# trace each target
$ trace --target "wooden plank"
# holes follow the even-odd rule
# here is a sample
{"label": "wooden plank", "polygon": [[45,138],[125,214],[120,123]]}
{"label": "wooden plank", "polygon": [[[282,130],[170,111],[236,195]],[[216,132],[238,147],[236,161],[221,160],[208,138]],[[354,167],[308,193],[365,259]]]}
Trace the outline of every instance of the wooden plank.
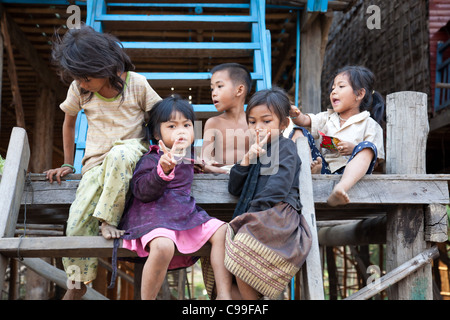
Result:
{"label": "wooden plank", "polygon": [[[113,241],[104,239],[102,236],[79,236],[69,237],[64,236],[60,237],[43,237],[21,238],[0,238],[0,252],[7,257],[62,257],[66,256],[75,257],[84,257],[88,256],[97,257],[112,257]],[[193,256],[208,256],[210,251],[210,246],[208,242],[198,251],[188,255]],[[133,252],[122,248],[121,243],[118,252],[118,257],[136,257],[137,255]],[[184,255],[176,251],[175,255]]]}
{"label": "wooden plank", "polygon": [[[364,204],[370,205],[377,204],[391,205],[404,204],[445,204],[449,203],[449,194],[447,181],[450,181],[450,175],[370,175],[362,178],[349,192],[352,202],[348,207]],[[32,190],[27,194],[27,206],[70,204],[74,201],[76,189],[79,183],[80,175],[71,175],[66,178],[75,180],[63,181],[60,186],[56,183],[51,184],[45,181],[45,174],[33,174]],[[228,175],[221,175],[203,174],[194,176],[192,187],[192,194],[198,204],[228,204],[237,203],[238,198],[228,194]],[[315,204],[325,205],[329,195],[340,177],[332,175],[313,175],[313,191]],[[25,205],[25,194],[21,203]]]}
{"label": "wooden plank", "polygon": [[[388,95],[386,113],[387,118],[386,171],[391,174],[426,174],[426,148],[429,129],[427,107],[427,95],[419,92],[400,92]],[[423,205],[400,204],[388,211],[387,225],[386,268],[388,272],[408,261],[425,250],[429,247],[424,238],[424,214]],[[432,273],[431,266],[426,266],[408,277],[390,287],[388,292],[389,300],[432,300]],[[419,185],[428,188],[423,181]]]}
{"label": "wooden plank", "polygon": [[297,140],[297,148],[302,164],[299,179],[300,183],[299,187],[300,191],[300,199],[302,206],[302,214],[310,227],[312,240],[312,245],[302,270],[304,291],[306,300],[324,300],[324,292],[322,271],[320,259],[320,255],[314,204],[313,197],[312,177],[310,167],[310,153],[307,138],[303,137]]}
{"label": "wooden plank", "polygon": [[13,98],[13,102],[15,109],[16,121],[16,125],[19,127],[25,128],[25,118],[23,108],[22,99],[19,86],[14,54],[12,45],[10,37],[10,30],[8,30],[8,24],[5,11],[1,11],[1,31],[8,61],[7,68]]}
{"label": "wooden plank", "polygon": [[446,206],[438,204],[431,204],[427,206],[425,213],[425,240],[431,242],[442,243],[448,241],[448,223],[447,210]]}
{"label": "wooden plank", "polygon": [[351,245],[357,245],[382,244],[386,243],[386,216],[378,217],[362,220],[355,223],[349,223],[349,224],[320,228],[318,232],[319,244],[322,246],[326,246],[333,247]]}
{"label": "wooden plank", "polygon": [[[30,156],[30,150],[25,129],[16,127],[12,131],[6,157],[3,174],[0,184],[0,238],[11,237],[14,235],[18,215],[20,206],[20,201],[24,189],[26,173]],[[8,260],[3,254],[0,254],[0,288],[3,288],[3,286]]]}
{"label": "wooden plank", "polygon": [[438,248],[435,246],[427,250],[426,250],[388,273],[384,276],[355,293],[343,300],[366,300],[372,297],[393,285],[399,281],[410,275],[421,268],[426,265],[430,265],[433,259],[439,256]]}
{"label": "wooden plank", "polygon": [[40,80],[55,92],[59,100],[63,101],[66,96],[66,91],[60,81],[55,72],[51,70],[31,42],[30,42],[25,34],[17,24],[6,11],[3,5],[0,4],[0,13],[5,12],[8,31],[12,42],[35,71],[39,77]]}
{"label": "wooden plank", "polygon": [[[28,268],[32,270],[43,277],[55,283],[62,288],[67,290],[67,277],[65,272],[49,264],[41,259],[37,258],[25,258],[19,261]],[[108,299],[93,289],[87,286],[86,294],[82,298],[82,300],[108,300]]]}

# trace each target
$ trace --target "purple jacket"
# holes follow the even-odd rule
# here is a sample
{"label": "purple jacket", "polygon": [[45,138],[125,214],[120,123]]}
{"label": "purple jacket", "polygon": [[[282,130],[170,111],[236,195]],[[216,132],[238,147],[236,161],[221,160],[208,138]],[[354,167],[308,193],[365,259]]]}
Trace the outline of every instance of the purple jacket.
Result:
{"label": "purple jacket", "polygon": [[119,225],[119,229],[126,230],[126,234],[122,237],[129,240],[139,238],[157,228],[165,228],[178,231],[191,229],[204,223],[211,219],[211,218],[203,209],[196,205],[195,199],[190,195],[194,172],[193,169],[193,164],[181,162],[177,165],[169,176],[163,178],[158,172],[158,164],[160,157],[158,146],[151,146],[150,151],[141,158],[137,165],[131,181],[130,188],[132,195],[128,203],[121,221]]}

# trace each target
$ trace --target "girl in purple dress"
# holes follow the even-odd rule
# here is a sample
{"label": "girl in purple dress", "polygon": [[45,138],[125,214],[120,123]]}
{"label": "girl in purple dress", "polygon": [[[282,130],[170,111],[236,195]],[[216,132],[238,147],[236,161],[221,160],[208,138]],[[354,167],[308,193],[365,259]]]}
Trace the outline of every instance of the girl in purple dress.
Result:
{"label": "girl in purple dress", "polygon": [[192,107],[187,101],[175,96],[167,98],[157,103],[150,112],[150,118],[148,126],[150,138],[160,146],[152,145],[148,153],[143,156],[137,165],[130,186],[132,195],[119,227],[125,231],[123,247],[136,252],[141,257],[148,257],[143,268],[141,294],[142,299],[155,299],[160,289],[168,269],[176,269],[193,265],[198,258],[187,256],[174,256],[175,249],[184,254],[196,252],[208,241],[212,244],[210,261],[214,276],[217,299],[231,299],[232,276],[224,267],[226,223],[211,217],[201,208],[197,206],[195,201],[190,195],[194,172],[191,152],[194,139],[193,125],[195,117]]}

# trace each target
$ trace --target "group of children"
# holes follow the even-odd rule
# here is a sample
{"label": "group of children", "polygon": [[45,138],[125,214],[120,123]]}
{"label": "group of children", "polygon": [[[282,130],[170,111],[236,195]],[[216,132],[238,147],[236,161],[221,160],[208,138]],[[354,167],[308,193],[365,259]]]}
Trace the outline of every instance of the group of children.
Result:
{"label": "group of children", "polygon": [[[52,56],[62,78],[72,80],[66,99],[59,107],[65,112],[63,128],[64,157],[65,165],[46,171],[48,180],[60,183],[61,177],[75,171],[72,165],[76,115],[83,108],[89,124],[81,180],[73,204],[70,208],[66,236],[98,235],[99,229],[106,239],[123,239],[123,247],[136,252],[138,256],[146,258],[142,274],[141,299],[155,299],[168,270],[193,265],[198,258],[189,256],[174,256],[175,249],[184,254],[194,253],[207,242],[211,243],[211,258],[202,260],[204,279],[210,297],[217,299],[258,299],[264,296],[277,297],[304,263],[311,246],[311,230],[300,212],[302,204],[299,199],[299,175],[301,164],[295,141],[300,135],[308,138],[311,150],[311,169],[314,173],[343,174],[327,202],[333,206],[349,203],[348,191],[365,173],[371,173],[378,160],[384,159],[382,128],[372,117],[382,120],[384,104],[380,95],[373,90],[374,76],[368,69],[361,67],[348,67],[338,71],[330,88],[331,110],[316,115],[304,114],[291,103],[286,93],[278,88],[257,91],[249,100],[245,111],[244,105],[251,90],[252,80],[246,67],[232,63],[220,65],[211,70],[211,94],[214,105],[221,114],[205,121],[202,157],[199,162],[193,151],[195,114],[190,103],[177,96],[161,99],[144,78],[133,71],[134,67],[115,37],[94,31],[91,27],[84,26],[69,31],[54,44]],[[190,192],[196,165],[206,172],[229,174],[229,192],[239,198],[232,220],[226,223],[210,216],[197,205]],[[86,284],[96,278],[97,258],[63,258],[67,276],[73,282],[63,299],[80,299],[86,291]],[[334,148],[327,149],[315,146],[320,134],[336,138]],[[295,126],[292,133],[286,132],[291,118]]]}

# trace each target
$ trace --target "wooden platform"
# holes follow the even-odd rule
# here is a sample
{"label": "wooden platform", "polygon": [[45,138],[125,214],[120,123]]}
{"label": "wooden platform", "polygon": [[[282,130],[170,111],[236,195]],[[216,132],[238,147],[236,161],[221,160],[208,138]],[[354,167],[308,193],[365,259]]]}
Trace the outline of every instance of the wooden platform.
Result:
{"label": "wooden platform", "polygon": [[[344,207],[333,208],[327,205],[326,201],[334,186],[339,180],[341,176],[327,175],[312,175],[314,200],[316,210],[317,220],[361,219],[385,214],[393,206],[412,204],[427,204],[432,203],[447,204],[449,199],[448,182],[450,175],[384,175],[366,175],[349,193],[352,203]],[[75,191],[78,186],[81,175],[69,175],[59,186],[55,181],[52,185],[47,181],[44,174],[28,174],[31,184],[25,187],[25,191],[22,197],[21,213],[19,223],[23,220],[23,214],[26,204],[27,214],[27,221],[34,223],[63,223],[67,220],[68,208],[75,198]],[[192,195],[198,204],[213,216],[229,221],[232,215],[237,198],[228,193],[228,175],[199,174],[194,177],[192,188]]]}
{"label": "wooden platform", "polygon": [[[401,281],[389,286],[389,299],[432,299],[432,275],[429,260],[420,258],[427,252],[433,242],[447,241],[447,223],[445,205],[449,204],[449,187],[450,175],[424,175],[424,148],[428,130],[426,119],[426,96],[420,93],[402,92],[388,96],[387,161],[387,174],[366,176],[349,191],[351,204],[334,208],[329,207],[326,201],[334,186],[342,177],[334,175],[312,175],[308,166],[302,166],[299,179],[300,200],[303,205],[302,212],[312,231],[313,246],[302,269],[302,286],[307,287],[305,299],[324,299],[317,220],[354,220],[367,221],[371,218],[383,217],[387,219],[372,219],[385,224],[382,229],[386,232],[386,269],[393,277],[404,263],[415,263],[417,257],[426,262],[414,269],[414,273],[401,273]],[[76,175],[67,176],[61,185],[48,183],[43,174],[28,174],[26,170],[29,159],[29,148],[25,129],[14,128],[12,135],[0,188],[0,280],[2,282],[8,257],[36,257],[72,255],[81,256],[107,256],[112,254],[113,241],[108,241],[100,237],[56,237],[14,238],[16,223],[65,223],[68,209],[74,199],[80,176]],[[237,198],[228,193],[228,175],[197,174],[194,179],[191,192],[199,205],[212,215],[227,221],[231,218]],[[297,139],[297,150],[304,165],[310,161],[310,153],[306,138]],[[337,232],[348,234],[348,230],[369,230],[372,234],[374,229],[363,225],[362,229],[348,227],[329,230],[332,238],[339,238]],[[195,255],[208,255],[210,249],[206,246]],[[121,249],[119,255],[133,255]],[[433,257],[437,251],[433,249],[430,253]],[[371,243],[369,238],[364,243]]]}

